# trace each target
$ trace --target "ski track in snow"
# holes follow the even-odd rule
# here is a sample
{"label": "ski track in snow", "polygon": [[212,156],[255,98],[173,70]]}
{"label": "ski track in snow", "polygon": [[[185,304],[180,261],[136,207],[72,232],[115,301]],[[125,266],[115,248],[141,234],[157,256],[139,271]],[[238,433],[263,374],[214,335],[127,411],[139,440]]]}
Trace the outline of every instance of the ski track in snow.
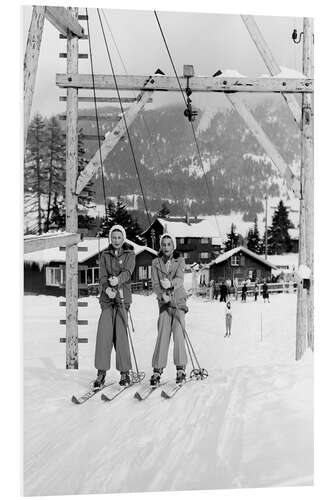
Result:
{"label": "ski track in snow", "polygon": [[[134,399],[136,384],[110,403],[102,403],[99,393],[82,406],[71,404],[70,395],[84,392],[96,374],[93,365],[94,343],[99,311],[96,298],[88,298],[89,307],[78,313],[90,321],[84,331],[90,342],[79,345],[80,370],[64,370],[65,348],[59,341],[63,329],[57,325],[63,314],[58,305],[60,298],[25,296],[24,349],[24,459],[24,495],[48,495],[231,488],[312,484],[312,354],[307,352],[302,362],[294,363],[296,296],[292,295],[271,296],[271,304],[233,302],[232,337],[224,339],[224,320],[220,302],[207,302],[194,298],[189,299],[190,312],[186,316],[186,325],[201,364],[209,373],[209,378],[186,385],[169,401],[160,397],[161,388],[156,390],[146,401],[140,402]],[[145,370],[147,379],[151,371],[150,362],[156,336],[157,306],[153,297],[134,296],[132,314],[135,324],[134,342],[140,369]],[[173,380],[175,375],[170,348],[168,366],[163,375],[163,380]],[[108,377],[117,381],[118,373],[112,368]],[[263,327],[261,340],[260,323],[261,314]]]}

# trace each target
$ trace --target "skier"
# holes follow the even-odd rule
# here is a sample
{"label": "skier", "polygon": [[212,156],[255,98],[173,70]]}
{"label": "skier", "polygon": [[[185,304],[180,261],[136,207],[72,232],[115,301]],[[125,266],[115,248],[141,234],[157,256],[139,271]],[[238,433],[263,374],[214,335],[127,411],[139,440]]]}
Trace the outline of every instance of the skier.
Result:
{"label": "skier", "polygon": [[226,284],[225,284],[223,280],[220,289],[220,302],[226,302],[228,291]]}
{"label": "skier", "polygon": [[257,283],[255,283],[254,288],[254,301],[257,301],[258,295],[259,294],[258,287]]}
{"label": "skier", "polygon": [[265,279],[263,286],[263,294],[264,304],[266,301],[267,298],[268,304],[270,302],[269,297],[268,286],[266,281]]}
{"label": "skier", "polygon": [[244,281],[241,292],[241,300],[242,302],[246,302],[247,290],[247,286],[245,281]]}
{"label": "skier", "polygon": [[132,301],[130,280],[135,267],[135,254],[132,246],[126,243],[126,233],[124,228],[118,224],[110,229],[109,236],[110,246],[102,253],[100,265],[100,286],[101,290],[99,303],[102,309],[98,325],[95,352],[95,366],[98,371],[97,377],[93,385],[96,390],[104,385],[106,371],[110,369],[110,363],[112,347],[114,345],[116,352],[116,368],[121,374],[119,385],[127,385],[131,383],[129,371],[132,367],[127,330],[127,315]]}
{"label": "skier", "polygon": [[231,303],[229,300],[226,304],[225,311],[226,330],[225,338],[226,337],[230,337],[231,335],[231,330],[232,316]]}
{"label": "skier", "polygon": [[184,336],[185,324],[185,314],[188,309],[186,305],[186,292],[184,286],[185,259],[176,251],[176,239],[167,232],[160,237],[160,251],[157,258],[152,261],[152,287],[154,292],[157,296],[159,308],[158,329],[158,334],[152,361],[153,373],[150,380],[151,385],[159,385],[161,375],[167,363],[167,359],[171,333],[173,333],[174,346],[173,355],[174,362],[177,371],[176,376],[176,382],[181,383],[185,381],[186,377],[185,371],[187,363],[187,359]]}

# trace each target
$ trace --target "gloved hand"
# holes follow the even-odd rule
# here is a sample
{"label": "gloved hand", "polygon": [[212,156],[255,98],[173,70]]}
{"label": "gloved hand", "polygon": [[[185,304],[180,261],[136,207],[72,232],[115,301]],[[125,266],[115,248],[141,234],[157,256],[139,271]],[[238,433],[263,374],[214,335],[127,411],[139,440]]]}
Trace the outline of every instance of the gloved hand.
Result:
{"label": "gloved hand", "polygon": [[164,293],[162,294],[162,298],[165,303],[169,303],[170,301],[170,296],[168,294]]}
{"label": "gloved hand", "polygon": [[165,278],[161,280],[161,285],[163,289],[168,289],[172,287],[170,280],[167,278]]}
{"label": "gloved hand", "polygon": [[118,286],[118,278],[114,276],[113,276],[108,279],[108,280],[111,286],[114,287]]}
{"label": "gloved hand", "polygon": [[115,290],[110,287],[108,287],[105,291],[105,292],[108,296],[110,299],[114,299],[116,295],[116,290]]}

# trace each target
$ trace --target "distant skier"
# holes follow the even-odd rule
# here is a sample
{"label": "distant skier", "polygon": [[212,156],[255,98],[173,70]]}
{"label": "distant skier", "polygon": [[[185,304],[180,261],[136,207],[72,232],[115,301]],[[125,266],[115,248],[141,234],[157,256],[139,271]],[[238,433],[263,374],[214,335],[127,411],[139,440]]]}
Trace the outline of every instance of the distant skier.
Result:
{"label": "distant skier", "polygon": [[[116,352],[116,369],[121,372],[120,385],[130,385],[129,371],[132,367],[127,330],[127,314],[132,301],[131,292],[131,276],[135,267],[135,254],[132,246],[126,243],[126,233],[123,227],[115,224],[110,230],[109,234],[110,246],[102,253],[100,265],[100,285],[101,289],[100,304],[102,311],[99,319],[95,351],[95,366],[98,371],[94,386],[97,390],[104,385],[106,371],[110,369],[111,350],[114,344]],[[123,296],[123,305],[122,303],[121,292]]]}
{"label": "distant skier", "polygon": [[173,359],[176,366],[176,382],[181,383],[186,380],[186,375],[185,371],[187,363],[187,358],[184,335],[185,327],[185,314],[188,309],[186,303],[186,292],[184,286],[185,259],[176,251],[176,239],[166,232],[160,239],[160,251],[157,258],[152,261],[152,286],[153,290],[157,296],[159,308],[158,329],[158,334],[152,361],[153,373],[150,380],[151,385],[158,385],[164,368],[166,367],[171,333],[173,333],[174,348],[173,351]]}
{"label": "distant skier", "polygon": [[226,330],[225,337],[230,337],[231,335],[232,314],[231,303],[229,300],[226,304],[225,310],[225,314]]}
{"label": "distant skier", "polygon": [[263,285],[263,295],[264,303],[265,303],[267,299],[268,303],[270,302],[269,298],[269,294],[268,287],[266,280],[265,281]]}
{"label": "distant skier", "polygon": [[225,284],[223,280],[222,283],[220,287],[220,302],[226,302],[228,291],[226,284]]}
{"label": "distant skier", "polygon": [[258,295],[259,294],[258,287],[257,283],[255,283],[254,288],[254,301],[257,301]]}
{"label": "distant skier", "polygon": [[235,300],[239,299],[238,298],[238,290],[239,282],[238,284],[238,279],[237,277],[233,280],[233,284],[234,290]]}
{"label": "distant skier", "polygon": [[247,287],[246,282],[244,282],[242,287],[241,294],[241,298],[242,302],[246,302],[247,292]]}
{"label": "distant skier", "polygon": [[214,282],[214,291],[213,296],[214,300],[217,300],[219,295],[219,286],[217,282]]}

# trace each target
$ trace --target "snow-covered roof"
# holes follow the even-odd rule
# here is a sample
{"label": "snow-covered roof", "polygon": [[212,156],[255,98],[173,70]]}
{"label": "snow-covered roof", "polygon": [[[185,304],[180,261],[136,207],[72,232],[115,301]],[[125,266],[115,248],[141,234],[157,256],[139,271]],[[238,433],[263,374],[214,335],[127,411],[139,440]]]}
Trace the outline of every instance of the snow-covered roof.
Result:
{"label": "snow-covered roof", "polygon": [[298,253],[284,253],[286,254],[276,255],[270,255],[269,258],[270,260],[277,268],[282,267],[288,266],[289,269],[292,270],[296,269],[298,266],[298,261],[299,257]]}
{"label": "snow-covered roof", "polygon": [[183,221],[170,221],[166,219],[159,218],[157,219],[164,228],[166,232],[177,238],[192,237],[202,238],[203,237],[210,238],[215,237],[219,237],[218,228],[212,223],[214,222],[207,219],[197,223],[191,223],[190,225]]}
{"label": "snow-covered roof", "polygon": [[[36,263],[40,265],[44,265],[50,263],[51,261],[60,262],[66,262],[66,251],[60,251],[58,247],[48,249],[24,254],[24,263]],[[78,252],[78,262],[81,263],[101,252],[109,246],[109,242],[108,238],[101,238],[94,237],[90,238],[87,238],[78,244],[78,247],[88,248],[87,251]],[[139,245],[127,239],[126,242],[134,247],[135,256],[146,250],[156,256],[157,252],[149,247]]]}
{"label": "snow-covered roof", "polygon": [[226,252],[215,259],[208,264],[210,266],[223,262],[230,258],[232,255],[236,254],[241,251],[246,254],[259,261],[265,265],[274,269],[277,267],[272,263],[270,261],[266,260],[257,254],[242,246],[239,246]]}

